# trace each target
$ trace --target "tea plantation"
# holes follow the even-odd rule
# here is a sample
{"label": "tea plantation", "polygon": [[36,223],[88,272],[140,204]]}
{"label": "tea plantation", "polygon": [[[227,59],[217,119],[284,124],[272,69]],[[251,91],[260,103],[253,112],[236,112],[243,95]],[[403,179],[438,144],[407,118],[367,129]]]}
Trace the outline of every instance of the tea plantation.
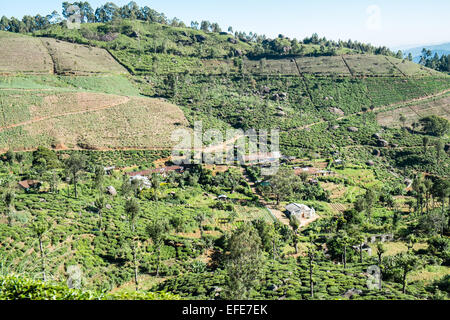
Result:
{"label": "tea plantation", "polygon": [[[165,16],[141,7],[138,15],[123,15],[113,20],[93,18],[78,29],[68,29],[65,21],[19,31],[0,26],[0,53],[6,60],[0,62],[0,299],[65,300],[251,299],[260,300],[449,300],[450,256],[449,220],[450,204],[449,114],[450,76],[404,59],[387,49],[351,42],[335,42],[313,36],[302,41],[281,36],[275,39],[229,32],[166,20]],[[276,173],[264,176],[262,163],[217,163],[213,165],[186,163],[179,166],[172,154],[172,132],[182,128],[188,137],[197,121],[202,121],[202,130],[280,130],[280,165]],[[289,204],[301,204],[315,210],[313,216],[289,214]],[[13,52],[30,51],[32,60]],[[236,150],[219,142],[225,151]]]}

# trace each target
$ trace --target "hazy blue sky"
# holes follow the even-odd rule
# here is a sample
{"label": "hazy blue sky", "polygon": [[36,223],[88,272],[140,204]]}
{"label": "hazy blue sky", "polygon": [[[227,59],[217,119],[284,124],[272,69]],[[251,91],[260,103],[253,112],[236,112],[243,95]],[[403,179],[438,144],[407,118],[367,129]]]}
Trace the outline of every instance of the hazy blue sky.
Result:
{"label": "hazy blue sky", "polygon": [[[236,30],[264,34],[270,37],[275,37],[280,33],[293,38],[303,39],[315,32],[330,39],[351,39],[378,45],[386,45],[392,47],[450,42],[450,0],[291,0],[229,0],[225,1],[205,0],[135,0],[141,6],[147,5],[171,18],[176,17],[188,24],[193,20],[208,20],[219,23],[224,30],[231,26]],[[61,0],[0,0],[0,15],[21,17],[26,14],[47,14],[54,10],[61,11]],[[106,0],[88,0],[94,8],[108,1]],[[111,1],[119,5],[127,4],[130,0]]]}

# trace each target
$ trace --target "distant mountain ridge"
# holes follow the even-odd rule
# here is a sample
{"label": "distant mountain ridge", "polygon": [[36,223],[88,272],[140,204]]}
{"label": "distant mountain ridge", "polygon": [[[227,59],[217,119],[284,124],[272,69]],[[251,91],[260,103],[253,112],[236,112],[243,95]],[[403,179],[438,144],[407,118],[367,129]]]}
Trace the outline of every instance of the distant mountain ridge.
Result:
{"label": "distant mountain ridge", "polygon": [[437,45],[432,45],[416,47],[408,49],[402,50],[405,56],[406,56],[410,53],[412,54],[414,63],[415,61],[417,64],[420,60],[422,49],[425,48],[429,50],[431,50],[433,57],[436,53],[440,56],[444,55],[449,55],[450,53],[450,42],[446,43],[445,43]]}

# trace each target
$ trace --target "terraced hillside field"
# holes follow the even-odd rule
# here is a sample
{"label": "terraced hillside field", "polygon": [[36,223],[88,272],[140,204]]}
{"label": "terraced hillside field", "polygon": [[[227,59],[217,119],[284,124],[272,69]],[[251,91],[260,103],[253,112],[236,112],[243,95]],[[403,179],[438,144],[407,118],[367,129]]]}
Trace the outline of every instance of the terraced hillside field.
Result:
{"label": "terraced hillside field", "polygon": [[359,76],[393,76],[397,77],[412,76],[439,76],[439,72],[432,70],[406,60],[401,60],[396,58],[378,55],[346,55],[342,57],[352,75]]}
{"label": "terraced hillside field", "polygon": [[102,74],[106,73],[115,74],[126,74],[127,70],[114,60],[114,59],[106,50],[94,47],[76,44],[49,38],[41,38],[42,42],[46,47],[52,57],[55,64],[55,69],[58,74],[73,74],[77,75]]}
{"label": "terraced hillside field", "polygon": [[418,120],[423,117],[431,115],[436,115],[450,120],[450,95],[447,94],[445,97],[423,103],[412,104],[404,107],[393,110],[382,112],[377,115],[377,121],[380,125],[388,127],[397,127],[402,125],[400,118],[402,114],[406,119],[405,124],[410,125]]}
{"label": "terraced hillside field", "polygon": [[158,99],[120,96],[106,94],[82,92],[62,92],[42,90],[30,90],[26,91],[14,89],[0,91],[0,102],[2,113],[2,118],[0,132],[0,149],[32,149],[40,145],[51,147],[77,149],[142,148],[170,148],[172,144],[170,137],[172,130],[187,127],[187,122],[181,110],[176,106]]}
{"label": "terraced hillside field", "polygon": [[51,56],[38,38],[34,38],[12,33],[0,31],[0,74],[14,74],[18,72],[34,74],[48,74],[53,73],[53,64]]}
{"label": "terraced hillside field", "polygon": [[36,38],[8,32],[0,32],[0,74],[10,75],[23,74],[50,74],[89,75],[107,74],[111,75],[128,74],[127,70],[123,67],[104,49],[66,42],[49,38]]}
{"label": "terraced hillside field", "polygon": [[333,74],[338,75],[349,76],[351,75],[348,68],[345,64],[341,56],[334,56],[332,57],[311,57],[297,58],[296,61],[300,72],[309,74],[322,75],[329,75]]}
{"label": "terraced hillside field", "polygon": [[324,76],[357,76],[370,77],[374,76],[379,77],[413,77],[440,76],[438,72],[408,61],[386,56],[351,54],[353,55],[334,56],[304,57],[292,59],[274,59],[252,60],[244,60],[244,70],[248,73],[263,75],[272,75],[276,74],[291,75],[297,75],[299,73],[307,75]]}

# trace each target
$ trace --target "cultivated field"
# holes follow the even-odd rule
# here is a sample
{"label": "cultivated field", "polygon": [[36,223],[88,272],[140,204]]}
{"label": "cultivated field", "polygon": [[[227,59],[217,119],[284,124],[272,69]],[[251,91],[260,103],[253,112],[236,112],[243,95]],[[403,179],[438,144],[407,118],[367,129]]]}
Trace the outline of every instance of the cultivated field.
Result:
{"label": "cultivated field", "polygon": [[[305,57],[290,59],[280,59],[244,60],[243,64],[245,72],[260,75],[274,74],[291,75],[298,75],[299,71],[304,74],[310,74],[320,76],[328,76],[332,75],[339,76],[385,76],[406,77],[439,76],[440,73],[409,61],[378,55],[369,55],[353,54],[355,55],[331,56]],[[298,71],[295,63],[296,62],[298,66]]]}
{"label": "cultivated field", "polygon": [[437,115],[450,120],[450,96],[446,96],[446,97],[432,101],[415,105],[408,106],[389,111],[379,113],[377,116],[377,120],[380,125],[388,127],[397,127],[402,125],[400,119],[401,114],[406,118],[405,125],[411,125],[412,123],[425,116],[432,115]]}
{"label": "cultivated field", "polygon": [[393,65],[383,56],[361,55],[347,55],[343,57],[345,61],[348,65],[352,74],[355,75],[372,75],[395,76],[402,76],[401,72]]}
{"label": "cultivated field", "polygon": [[243,63],[244,69],[247,73],[258,74],[277,74],[294,75],[298,75],[298,71],[294,62],[290,59],[271,59],[253,60],[249,60],[245,59]]}
{"label": "cultivated field", "polygon": [[[127,97],[95,93],[67,92],[62,93],[52,92],[22,92],[22,96],[16,91],[2,91],[1,104],[4,116],[0,133],[0,149],[6,149],[12,146],[17,149],[32,149],[39,145],[73,149],[146,148],[170,148],[172,144],[170,137],[173,130],[187,127],[187,121],[179,108],[162,100],[134,97]],[[17,99],[22,99],[21,104]]]}
{"label": "cultivated field", "polygon": [[0,74],[13,75],[20,73],[29,74],[51,74],[55,73],[59,74],[78,75],[113,74],[128,74],[127,70],[123,67],[104,49],[66,42],[49,38],[36,38],[18,34],[0,31]]}
{"label": "cultivated field", "polygon": [[104,49],[71,43],[49,38],[42,38],[42,41],[48,50],[54,61],[56,70],[58,74],[72,74],[79,75],[100,74],[104,73],[111,74],[125,74],[127,73],[126,69],[116,62],[112,56]]}
{"label": "cultivated field", "polygon": [[437,71],[419,65],[410,61],[406,60],[402,60],[391,57],[386,56],[385,59],[395,66],[402,74],[409,76],[442,76],[442,74]]}
{"label": "cultivated field", "polygon": [[13,74],[18,72],[36,74],[46,74],[53,73],[53,65],[52,60],[48,52],[39,39],[25,36],[18,34],[0,31],[0,74]]}
{"label": "cultivated field", "polygon": [[297,58],[296,60],[300,70],[303,73],[319,75],[341,75],[350,76],[350,73],[341,56],[332,56],[330,57],[311,57]]}

